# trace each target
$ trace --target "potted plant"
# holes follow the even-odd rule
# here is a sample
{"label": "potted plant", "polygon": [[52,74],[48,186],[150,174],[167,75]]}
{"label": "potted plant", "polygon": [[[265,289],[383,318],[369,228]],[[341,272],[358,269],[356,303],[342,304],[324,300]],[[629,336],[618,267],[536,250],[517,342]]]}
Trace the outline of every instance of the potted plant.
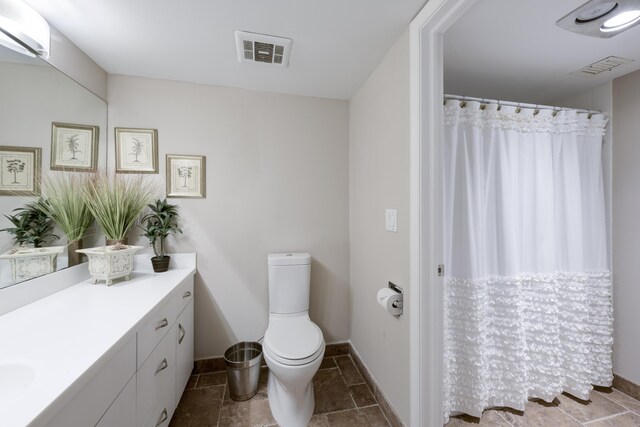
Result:
{"label": "potted plant", "polygon": [[40,248],[45,244],[47,240],[59,238],[53,232],[54,223],[44,208],[47,202],[42,198],[35,202],[29,203],[22,207],[14,209],[15,215],[3,215],[10,221],[14,227],[0,230],[8,233],[14,235],[13,239],[16,244],[21,247],[29,247]]}
{"label": "potted plant", "polygon": [[46,202],[41,204],[41,209],[45,211],[62,231],[67,238],[69,266],[80,264],[80,254],[75,251],[82,248],[82,240],[93,221],[93,217],[83,195],[89,184],[89,177],[85,174],[64,173],[47,177],[44,181],[43,190],[47,197]]}
{"label": "potted plant", "polygon": [[107,240],[105,244],[110,245],[121,243],[127,245],[127,233],[135,222],[145,207],[153,198],[156,193],[156,187],[154,183],[143,176],[119,175],[111,176],[104,173],[93,176],[84,192],[85,202]]}
{"label": "potted plant", "polygon": [[144,231],[143,236],[147,237],[154,251],[155,256],[151,258],[153,268],[155,272],[164,272],[168,270],[170,259],[165,252],[165,240],[170,234],[178,232],[182,233],[181,229],[178,225],[178,213],[176,205],[172,205],[167,203],[166,199],[162,200],[158,199],[152,204],[147,205],[151,211],[141,219],[142,225],[141,227]]}
{"label": "potted plant", "polygon": [[42,208],[47,202],[41,199],[14,210],[18,214],[5,216],[14,226],[0,230],[14,235],[14,240],[18,247],[12,249],[1,255],[0,259],[7,259],[11,266],[13,283],[53,272],[56,268],[58,254],[63,251],[64,246],[57,246],[44,248],[43,245],[48,241],[58,237],[53,234],[53,221]]}

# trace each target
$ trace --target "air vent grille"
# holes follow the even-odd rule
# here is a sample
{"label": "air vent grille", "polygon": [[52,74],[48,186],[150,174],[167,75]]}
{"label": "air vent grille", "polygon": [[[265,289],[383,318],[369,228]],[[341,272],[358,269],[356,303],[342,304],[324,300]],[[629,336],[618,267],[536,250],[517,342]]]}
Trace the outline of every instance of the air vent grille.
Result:
{"label": "air vent grille", "polygon": [[238,52],[238,60],[241,62],[256,62],[281,66],[288,66],[291,47],[292,43],[291,39],[241,31],[235,31],[236,45]]}
{"label": "air vent grille", "polygon": [[629,59],[613,56],[609,56],[590,65],[574,72],[569,74],[578,76],[587,77],[594,77],[605,72],[610,71],[620,66],[630,63],[634,61],[633,59]]}

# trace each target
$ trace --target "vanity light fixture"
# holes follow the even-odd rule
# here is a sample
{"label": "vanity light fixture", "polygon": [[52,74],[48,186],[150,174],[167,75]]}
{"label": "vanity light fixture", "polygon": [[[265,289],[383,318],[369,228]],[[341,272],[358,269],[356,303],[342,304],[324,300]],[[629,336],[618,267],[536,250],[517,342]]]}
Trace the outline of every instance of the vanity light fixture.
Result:
{"label": "vanity light fixture", "polygon": [[601,38],[610,38],[640,23],[640,0],[620,0],[616,1],[600,0],[591,0],[584,4],[563,17],[556,22],[558,26],[573,32],[589,36]]}
{"label": "vanity light fixture", "polygon": [[44,18],[32,8],[21,0],[0,0],[0,44],[5,46],[15,51],[32,57],[39,56],[45,59],[49,57],[50,41],[50,29],[48,24]]}

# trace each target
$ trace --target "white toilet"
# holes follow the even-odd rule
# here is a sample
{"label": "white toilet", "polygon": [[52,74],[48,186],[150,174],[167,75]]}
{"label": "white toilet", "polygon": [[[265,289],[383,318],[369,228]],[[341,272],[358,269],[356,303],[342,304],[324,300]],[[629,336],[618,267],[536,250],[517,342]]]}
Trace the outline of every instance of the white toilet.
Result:
{"label": "white toilet", "polygon": [[311,257],[308,253],[268,254],[269,316],[269,322],[263,342],[264,357],[269,368],[268,391],[268,399],[273,416],[281,427],[303,427],[307,425],[313,413],[315,404],[312,379],[321,364],[325,348],[325,343],[320,328],[311,321],[308,315],[309,302]]}

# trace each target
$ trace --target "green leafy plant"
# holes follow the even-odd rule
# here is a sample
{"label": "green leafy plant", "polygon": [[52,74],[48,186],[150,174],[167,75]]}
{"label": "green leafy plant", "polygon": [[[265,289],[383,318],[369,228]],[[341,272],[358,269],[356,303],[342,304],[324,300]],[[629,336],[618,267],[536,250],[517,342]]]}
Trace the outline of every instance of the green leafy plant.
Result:
{"label": "green leafy plant", "polygon": [[85,174],[64,173],[47,177],[43,183],[43,190],[47,197],[46,203],[42,203],[40,207],[44,211],[49,215],[66,236],[69,241],[77,241],[82,239],[93,222],[93,217],[83,196],[89,184],[89,177]]}
{"label": "green leafy plant", "polygon": [[47,205],[47,201],[41,198],[37,201],[27,204],[23,207],[14,209],[15,215],[3,215],[10,221],[14,227],[0,230],[8,233],[14,235],[13,239],[17,245],[22,246],[32,245],[36,248],[41,248],[47,241],[57,237],[53,232],[54,222],[43,207]]}
{"label": "green leafy plant", "polygon": [[143,236],[148,238],[157,258],[163,258],[166,256],[165,251],[165,240],[171,233],[183,233],[178,224],[178,218],[179,216],[176,205],[172,205],[167,203],[166,199],[163,200],[157,199],[154,203],[147,206],[152,211],[141,218],[142,225],[141,227],[144,231]]}
{"label": "green leafy plant", "polygon": [[152,181],[141,175],[119,175],[111,176],[103,173],[93,176],[84,192],[84,198],[97,223],[107,238],[112,240],[125,239],[127,233],[145,207],[153,198],[157,191],[156,185]]}

